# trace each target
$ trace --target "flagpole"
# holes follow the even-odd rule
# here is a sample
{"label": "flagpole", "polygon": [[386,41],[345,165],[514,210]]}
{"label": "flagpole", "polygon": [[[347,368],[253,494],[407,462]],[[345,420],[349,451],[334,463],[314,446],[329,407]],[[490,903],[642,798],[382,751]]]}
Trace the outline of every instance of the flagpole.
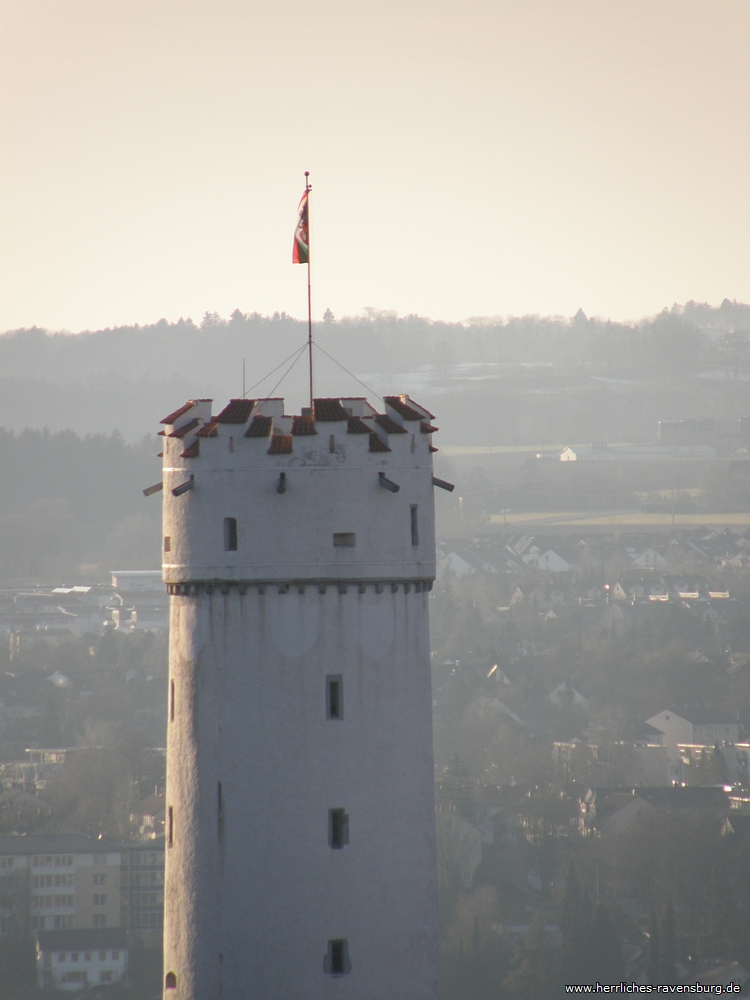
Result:
{"label": "flagpole", "polygon": [[314,418],[313,362],[312,316],[311,309],[311,257],[310,246],[311,242],[310,231],[310,213],[309,192],[311,189],[309,182],[309,171],[305,171],[305,190],[308,195],[307,205],[308,221],[308,238],[307,283],[308,319],[308,345],[309,367],[309,383],[310,413]]}

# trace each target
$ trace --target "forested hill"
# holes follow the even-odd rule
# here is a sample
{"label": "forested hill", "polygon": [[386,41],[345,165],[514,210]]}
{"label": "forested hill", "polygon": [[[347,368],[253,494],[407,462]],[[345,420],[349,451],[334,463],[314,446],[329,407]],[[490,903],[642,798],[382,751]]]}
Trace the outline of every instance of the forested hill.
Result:
{"label": "forested hill", "polygon": [[157,458],[161,439],[153,437],[128,445],[119,434],[80,437],[70,431],[54,433],[28,430],[16,435],[0,428],[0,579],[56,584],[107,581],[109,570],[159,568],[160,548],[161,494],[146,499],[140,490],[161,480],[161,460]]}
{"label": "forested hill", "polygon": [[[749,368],[750,306],[727,301],[717,308],[690,302],[631,325],[590,318],[580,313],[573,319],[532,317],[451,324],[372,311],[359,318],[336,320],[328,313],[316,327],[316,385],[320,395],[363,394],[363,386],[335,365],[328,354],[378,393],[409,391],[441,416],[444,443],[567,443],[594,439],[624,440],[653,438],[657,419],[696,416],[736,417],[745,404],[738,394],[736,406],[728,382],[741,386]],[[17,430],[27,427],[74,430],[82,434],[120,432],[131,441],[157,429],[160,418],[188,397],[213,396],[219,404],[241,393],[244,358],[247,390],[304,344],[307,325],[283,314],[266,317],[235,312],[228,320],[207,313],[199,326],[189,320],[76,334],[52,333],[38,329],[10,331],[0,336],[0,426]],[[297,405],[304,401],[304,356],[278,390]],[[287,366],[283,365],[247,395],[270,394]]]}

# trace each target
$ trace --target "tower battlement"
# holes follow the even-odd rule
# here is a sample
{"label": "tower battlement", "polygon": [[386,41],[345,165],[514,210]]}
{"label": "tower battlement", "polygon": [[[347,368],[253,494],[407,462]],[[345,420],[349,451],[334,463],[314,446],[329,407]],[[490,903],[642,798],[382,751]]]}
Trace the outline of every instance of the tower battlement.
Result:
{"label": "tower battlement", "polygon": [[315,399],[313,408],[296,415],[285,415],[283,399],[232,399],[216,417],[211,414],[212,399],[191,400],[164,419],[164,533],[163,576],[172,593],[189,593],[185,589],[223,584],[252,585],[407,584],[426,589],[435,577],[434,516],[431,435],[438,429],[431,424],[432,414],[405,395],[385,397],[383,414],[361,397]]}

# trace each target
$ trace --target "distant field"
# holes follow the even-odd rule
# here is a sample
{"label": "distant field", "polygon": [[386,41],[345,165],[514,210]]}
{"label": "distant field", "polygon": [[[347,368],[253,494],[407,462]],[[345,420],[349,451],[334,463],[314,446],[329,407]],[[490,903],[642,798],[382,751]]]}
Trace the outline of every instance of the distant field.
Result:
{"label": "distant field", "polygon": [[647,513],[640,511],[614,512],[599,514],[588,512],[563,512],[557,513],[512,511],[506,515],[496,514],[490,516],[490,523],[496,525],[546,527],[623,527],[644,528],[699,527],[703,526],[714,528],[732,527],[745,528],[750,526],[750,513],[698,514],[677,514],[663,513]]}
{"label": "distant field", "polygon": [[[564,445],[519,445],[515,446],[509,445],[499,446],[449,445],[441,445],[440,452],[447,457],[454,457],[489,454],[541,453],[559,453]],[[571,445],[572,449],[587,447],[583,445]],[[613,445],[612,447],[630,447],[627,445]]]}

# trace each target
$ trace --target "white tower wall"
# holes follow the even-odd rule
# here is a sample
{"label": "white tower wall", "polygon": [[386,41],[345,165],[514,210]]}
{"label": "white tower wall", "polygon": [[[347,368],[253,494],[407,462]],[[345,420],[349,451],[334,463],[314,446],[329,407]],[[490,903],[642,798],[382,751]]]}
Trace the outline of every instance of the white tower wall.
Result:
{"label": "white tower wall", "polygon": [[[362,400],[331,401],[317,401],[315,419],[283,417],[283,401],[233,402],[218,420],[210,420],[210,401],[198,401],[167,419],[164,464],[164,574],[171,596],[170,677],[167,770],[167,856],[165,918],[165,1000],[315,1000],[334,996],[359,1000],[437,1000],[437,903],[427,594],[435,572],[430,415],[403,397],[390,400],[383,420]],[[343,718],[328,718],[327,680],[331,675],[343,682]],[[341,849],[331,846],[330,810],[346,810],[348,840]],[[191,486],[175,498],[171,490],[192,482]],[[340,949],[331,969],[331,941]]]}

